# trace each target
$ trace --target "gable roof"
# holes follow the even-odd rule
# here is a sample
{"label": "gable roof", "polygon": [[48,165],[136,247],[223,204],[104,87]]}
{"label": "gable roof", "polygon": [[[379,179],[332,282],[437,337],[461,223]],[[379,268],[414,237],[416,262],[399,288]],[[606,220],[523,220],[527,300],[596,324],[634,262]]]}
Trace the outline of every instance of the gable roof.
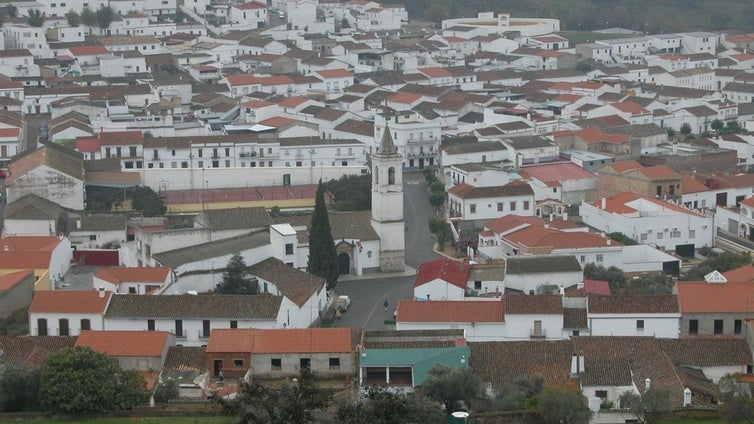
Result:
{"label": "gable roof", "polygon": [[507,258],[506,269],[506,274],[510,275],[521,274],[545,273],[558,272],[582,272],[581,266],[574,255],[540,255],[530,256],[526,256],[512,256]]}
{"label": "gable roof", "polygon": [[95,273],[94,277],[107,281],[114,284],[119,284],[123,282],[147,282],[164,283],[172,269],[167,267],[122,267],[118,268],[104,268]]}
{"label": "gable roof", "polygon": [[66,151],[65,148],[56,146],[44,146],[30,153],[15,156],[8,167],[9,173],[6,180],[6,184],[11,183],[21,177],[43,165],[74,178],[83,181],[84,179],[84,173],[83,160],[80,154],[70,151]]}
{"label": "gable roof", "polygon": [[20,283],[33,274],[33,270],[25,270],[21,271],[13,272],[0,276],[0,292],[12,289],[14,287]]}
{"label": "gable roof", "polygon": [[704,282],[678,281],[677,286],[681,309],[682,313],[745,313],[754,311],[754,297],[754,284],[746,282],[708,283]]}
{"label": "gable roof", "polygon": [[204,294],[200,295],[139,296],[127,295],[114,295],[105,314],[105,318],[122,318],[126,319],[141,318],[165,318],[169,319],[188,318],[222,318],[244,320],[275,320],[278,314],[282,298],[268,294],[250,295],[235,295]]}
{"label": "gable roof", "polygon": [[276,258],[269,258],[248,268],[250,273],[275,285],[280,294],[288,298],[299,306],[303,306],[310,297],[324,288],[327,281],[324,278],[299,270],[288,265]]}
{"label": "gable roof", "polygon": [[469,277],[470,267],[467,261],[457,261],[446,259],[440,259],[434,261],[426,262],[421,264],[414,282],[414,287],[418,287],[437,279],[443,280],[460,288],[465,289]]}
{"label": "gable roof", "polygon": [[17,363],[36,368],[40,367],[45,358],[50,354],[55,353],[65,348],[72,348],[75,344],[78,337],[72,336],[0,336],[0,349],[3,353],[0,357],[0,364]]}
{"label": "gable roof", "polygon": [[579,390],[578,380],[570,378],[570,365],[573,349],[570,339],[556,341],[514,341],[469,343],[474,364],[474,372],[485,382],[492,384],[497,389],[513,381],[520,376],[543,375],[546,388],[571,389]]}
{"label": "gable roof", "polygon": [[214,329],[211,333],[206,349],[206,353],[242,353],[263,354],[286,353],[347,353],[353,351],[352,332],[351,328],[310,328],[306,329]]}
{"label": "gable roof", "polygon": [[677,295],[614,295],[612,296],[589,296],[588,301],[588,309],[590,314],[633,314],[637,313],[660,314],[680,314],[680,309]]}
{"label": "gable roof", "polygon": [[160,357],[164,352],[169,339],[170,333],[165,331],[110,331],[106,330],[98,331],[82,330],[75,345],[77,347],[89,347],[96,351],[112,356]]}
{"label": "gable roof", "polygon": [[561,163],[527,166],[522,169],[522,176],[527,175],[546,183],[556,181],[583,179],[598,178],[595,174],[571,162],[566,163]]}
{"label": "gable roof", "polygon": [[446,301],[434,300],[426,301],[400,300],[397,309],[397,322],[443,322],[448,323],[505,322],[506,304],[500,301]]}
{"label": "gable roof", "polygon": [[671,339],[658,339],[663,350],[675,364],[699,367],[722,366],[750,364],[752,360],[752,353],[745,339],[736,338],[706,338],[695,337],[691,338]]}
{"label": "gable roof", "polygon": [[60,215],[62,208],[56,203],[32,193],[26,195],[15,201],[6,205],[3,215],[4,219],[35,220],[56,220]]}
{"label": "gable roof", "polygon": [[215,231],[233,229],[241,229],[266,228],[274,222],[265,207],[248,207],[242,208],[238,208],[220,209],[211,209],[200,212],[200,218],[204,218],[208,227]]}
{"label": "gable roof", "polygon": [[501,186],[497,186],[475,187],[467,183],[463,183],[457,184],[449,189],[448,193],[463,199],[498,198],[516,196],[534,196],[534,191],[526,182],[519,180],[515,180]]}
{"label": "gable roof", "polygon": [[[750,282],[754,281],[754,264],[750,263],[747,264],[729,271],[723,273],[723,275],[728,281],[733,282]],[[685,185],[684,187],[684,193],[685,191]]]}
{"label": "gable roof", "polygon": [[264,246],[270,244],[269,233],[265,230],[245,234],[235,237],[217,240],[201,244],[153,254],[153,258],[162,265],[175,269],[183,265],[208,259],[233,254],[233,253]]}
{"label": "gable roof", "polygon": [[512,294],[504,296],[503,301],[506,305],[506,312],[509,314],[551,314],[562,315],[563,311],[563,300],[561,295],[532,295]]}
{"label": "gable roof", "polygon": [[112,292],[104,292],[104,296],[100,297],[101,292],[93,290],[88,290],[84,291],[36,291],[29,309],[29,313],[78,313],[99,314],[104,313],[112,296]]}

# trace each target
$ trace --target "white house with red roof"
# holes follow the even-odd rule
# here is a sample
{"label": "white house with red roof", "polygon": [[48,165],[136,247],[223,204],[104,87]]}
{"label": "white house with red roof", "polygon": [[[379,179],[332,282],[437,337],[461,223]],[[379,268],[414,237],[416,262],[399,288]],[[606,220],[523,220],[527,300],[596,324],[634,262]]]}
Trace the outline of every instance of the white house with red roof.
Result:
{"label": "white house with red roof", "polygon": [[80,332],[75,347],[87,347],[117,359],[122,369],[149,372],[157,371],[162,369],[169,347],[175,346],[175,335],[165,331],[84,331]]}
{"label": "white house with red roof", "polygon": [[595,229],[608,233],[620,232],[642,244],[649,244],[665,250],[674,250],[684,256],[692,254],[695,248],[714,245],[714,218],[667,201],[626,192],[609,198],[605,198],[593,203],[584,202],[581,206],[580,211],[584,223]]}
{"label": "white house with red roof", "polygon": [[647,124],[653,122],[653,113],[641,106],[633,102],[627,101],[604,105],[587,111],[586,116],[589,119],[613,115],[619,116],[632,124]]}
{"label": "white house with red roof", "polygon": [[468,261],[458,261],[447,259],[440,259],[434,261],[422,263],[419,269],[414,284],[414,297],[417,299],[433,301],[436,300],[464,300],[466,288],[470,273],[470,266]]}
{"label": "white house with red roof", "polygon": [[89,290],[87,291],[37,291],[28,310],[30,335],[35,336],[45,335],[56,336],[75,336],[80,334],[82,330],[92,330],[99,331],[104,329],[103,317],[113,293],[103,290]]}
{"label": "white house with red roof", "polygon": [[123,268],[104,268],[95,273],[93,277],[93,287],[96,289],[103,288],[108,291],[118,294],[132,294],[145,295],[173,282],[173,274],[170,268],[164,267],[153,267],[129,268],[125,267]]}
{"label": "white house with red roof", "polygon": [[327,69],[314,71],[312,74],[323,82],[328,93],[339,93],[354,83],[354,77],[352,73],[346,69],[339,68],[337,69]]}
{"label": "white house with red roof", "polygon": [[236,25],[232,25],[231,29],[236,30],[264,28],[269,21],[267,10],[267,5],[253,1],[245,3],[235,4],[230,7],[228,14],[228,22]]}
{"label": "white house with red roof", "polygon": [[547,199],[552,199],[560,201],[565,204],[575,204],[593,196],[596,191],[597,185],[599,179],[597,175],[571,162],[557,162],[557,163],[526,166],[520,171],[520,175],[529,181],[534,193],[535,201],[543,201]]}
{"label": "white house with red roof", "polygon": [[463,220],[484,220],[493,219],[508,214],[513,214],[525,216],[534,216],[534,192],[528,183],[520,180],[514,180],[504,185],[498,186],[476,187],[467,183],[457,184],[447,190],[448,198],[448,206],[451,218],[459,218]]}

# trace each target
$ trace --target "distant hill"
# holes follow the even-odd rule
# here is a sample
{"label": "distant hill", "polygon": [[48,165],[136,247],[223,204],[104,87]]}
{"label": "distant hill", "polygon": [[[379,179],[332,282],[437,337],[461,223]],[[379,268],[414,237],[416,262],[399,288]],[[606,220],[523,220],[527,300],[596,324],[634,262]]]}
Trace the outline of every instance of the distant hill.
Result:
{"label": "distant hill", "polygon": [[473,17],[479,12],[489,11],[509,13],[514,17],[552,17],[560,19],[562,30],[579,31],[587,31],[612,27],[620,27],[644,32],[655,33],[706,30],[736,29],[754,31],[754,8],[750,1],[732,0],[532,0],[525,1],[516,0],[404,0],[411,19],[422,19],[438,23],[442,20],[454,17]]}

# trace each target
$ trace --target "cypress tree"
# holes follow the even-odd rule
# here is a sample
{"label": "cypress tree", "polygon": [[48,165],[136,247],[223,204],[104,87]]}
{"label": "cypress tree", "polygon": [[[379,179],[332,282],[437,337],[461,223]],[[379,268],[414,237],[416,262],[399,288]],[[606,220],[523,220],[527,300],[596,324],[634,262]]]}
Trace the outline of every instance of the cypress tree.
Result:
{"label": "cypress tree", "polygon": [[308,273],[326,278],[328,291],[334,288],[338,278],[337,259],[337,255],[329,221],[327,207],[325,203],[324,195],[325,187],[321,180],[317,189],[315,200],[315,206],[310,228],[309,243]]}

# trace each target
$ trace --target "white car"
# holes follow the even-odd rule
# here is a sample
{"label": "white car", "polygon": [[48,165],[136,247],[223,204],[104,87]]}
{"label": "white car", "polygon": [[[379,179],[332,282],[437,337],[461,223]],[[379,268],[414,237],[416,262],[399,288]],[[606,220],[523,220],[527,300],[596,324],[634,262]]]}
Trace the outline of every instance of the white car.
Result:
{"label": "white car", "polygon": [[350,305],[350,300],[349,296],[338,296],[335,300],[334,305],[335,309],[342,312],[348,311],[347,310]]}

